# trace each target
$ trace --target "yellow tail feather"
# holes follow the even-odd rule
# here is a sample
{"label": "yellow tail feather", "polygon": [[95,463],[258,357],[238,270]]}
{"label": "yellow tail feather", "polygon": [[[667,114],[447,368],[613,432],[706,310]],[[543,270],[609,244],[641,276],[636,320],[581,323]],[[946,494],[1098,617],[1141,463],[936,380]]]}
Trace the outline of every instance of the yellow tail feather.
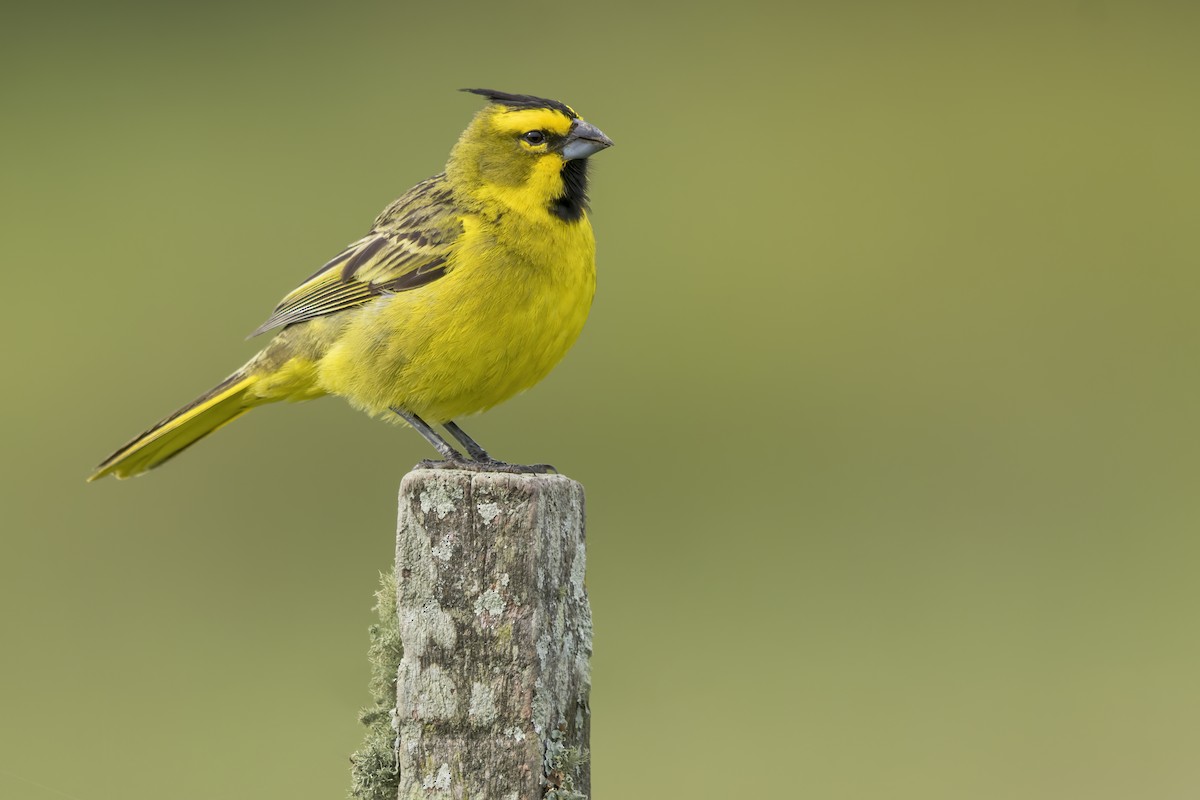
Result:
{"label": "yellow tail feather", "polygon": [[143,473],[161,464],[199,440],[240,416],[262,401],[257,397],[252,398],[247,390],[258,380],[239,371],[191,403],[185,406],[121,448],[99,465],[94,473],[88,478],[89,482],[110,474],[122,479]]}

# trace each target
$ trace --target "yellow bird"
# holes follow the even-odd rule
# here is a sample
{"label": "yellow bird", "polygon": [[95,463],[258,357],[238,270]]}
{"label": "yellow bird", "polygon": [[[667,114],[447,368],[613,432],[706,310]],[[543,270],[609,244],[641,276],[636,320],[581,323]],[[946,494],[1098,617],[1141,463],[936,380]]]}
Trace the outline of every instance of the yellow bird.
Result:
{"label": "yellow bird", "polygon": [[[281,329],[261,352],[221,383],[124,446],[99,465],[89,481],[111,474],[121,479],[148,471],[258,405],[338,395],[371,415],[394,414],[420,432],[446,460],[435,465],[544,472],[547,466],[523,467],[496,461],[455,423],[454,419],[490,408],[539,382],[560,361],[581,332],[592,302],[595,285],[595,242],[587,211],[588,158],[613,142],[562,102],[483,89],[467,89],[491,101],[474,118],[452,150],[444,172],[418,184],[381,212],[368,235],[354,242],[283,299],[257,333]],[[439,423],[464,448],[465,457],[430,425]]]}

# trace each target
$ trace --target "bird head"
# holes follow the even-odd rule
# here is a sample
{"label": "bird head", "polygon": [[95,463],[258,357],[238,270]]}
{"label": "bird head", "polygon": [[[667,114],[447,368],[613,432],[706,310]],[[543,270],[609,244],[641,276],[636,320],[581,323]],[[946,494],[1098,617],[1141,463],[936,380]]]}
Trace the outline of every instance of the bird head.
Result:
{"label": "bird head", "polygon": [[491,103],[476,115],[452,151],[446,174],[452,181],[485,202],[498,202],[512,210],[531,216],[548,213],[569,223],[582,218],[586,209],[587,158],[614,143],[598,129],[583,120],[572,108],[558,101],[485,89],[467,89],[463,91],[485,96]]}

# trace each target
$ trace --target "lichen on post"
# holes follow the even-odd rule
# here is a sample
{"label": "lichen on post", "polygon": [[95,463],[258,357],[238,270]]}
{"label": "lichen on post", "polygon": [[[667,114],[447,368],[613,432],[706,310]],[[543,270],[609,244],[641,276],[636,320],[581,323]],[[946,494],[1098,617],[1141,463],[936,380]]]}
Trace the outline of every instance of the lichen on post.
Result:
{"label": "lichen on post", "polygon": [[381,576],[381,587],[377,593],[375,610],[380,620],[369,628],[370,643],[368,658],[371,667],[370,690],[373,703],[360,711],[359,720],[367,728],[363,744],[351,757],[351,797],[361,800],[395,800],[399,778],[396,748],[397,737],[395,727],[396,673],[402,656],[396,602],[396,577],[394,568]]}
{"label": "lichen on post", "polygon": [[474,472],[451,470],[415,470],[405,477],[400,489],[396,568],[399,632],[404,651],[397,673],[396,721],[398,725],[399,799],[572,800],[590,795],[589,769],[591,618],[585,586],[584,503],[582,485],[564,476]]}

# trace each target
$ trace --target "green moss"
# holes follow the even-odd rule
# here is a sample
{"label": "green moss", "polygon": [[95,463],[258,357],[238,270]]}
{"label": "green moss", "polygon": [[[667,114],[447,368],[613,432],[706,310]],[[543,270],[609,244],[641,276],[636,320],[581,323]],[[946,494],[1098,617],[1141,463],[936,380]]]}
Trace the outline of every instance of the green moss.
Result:
{"label": "green moss", "polygon": [[551,789],[543,796],[543,800],[588,800],[587,796],[570,790],[560,789]]}
{"label": "green moss", "polygon": [[543,800],[588,800],[587,796],[575,791],[575,781],[580,769],[589,760],[589,753],[576,747],[568,747],[563,742],[563,736],[560,730],[551,730],[545,744],[544,765],[545,776],[550,787],[543,797]]}
{"label": "green moss", "polygon": [[359,719],[367,729],[362,747],[351,756],[352,784],[349,796],[363,800],[394,800],[398,791],[399,771],[396,747],[398,734],[394,724],[394,712],[396,700],[396,675],[403,652],[400,640],[396,603],[396,577],[394,569],[381,576],[381,588],[376,593],[375,611],[379,614],[379,622],[369,627],[370,641],[368,655],[371,671],[369,685],[373,704],[360,712]]}

